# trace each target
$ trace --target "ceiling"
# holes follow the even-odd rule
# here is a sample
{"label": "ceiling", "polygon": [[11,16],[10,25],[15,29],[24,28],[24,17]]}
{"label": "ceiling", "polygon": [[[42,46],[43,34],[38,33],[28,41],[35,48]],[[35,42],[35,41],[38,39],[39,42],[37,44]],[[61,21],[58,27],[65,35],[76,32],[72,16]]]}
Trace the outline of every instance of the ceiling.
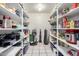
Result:
{"label": "ceiling", "polygon": [[[54,7],[57,3],[25,3],[23,4],[25,11],[27,11],[28,13],[50,13]],[[11,8],[15,7],[17,9],[21,10],[18,4],[16,3],[7,3],[6,5]],[[40,4],[43,5],[39,7],[41,8],[43,6],[44,7],[43,10],[42,10],[39,12],[38,8],[40,8],[36,5]],[[37,8],[36,9],[36,7],[37,7]]]}
{"label": "ceiling", "polygon": [[28,13],[50,13],[56,4],[57,3],[42,3],[40,4],[44,5],[45,8],[41,11],[40,12],[37,10],[38,9],[34,7],[37,6],[38,3],[25,3],[24,5],[24,9],[27,10]]}

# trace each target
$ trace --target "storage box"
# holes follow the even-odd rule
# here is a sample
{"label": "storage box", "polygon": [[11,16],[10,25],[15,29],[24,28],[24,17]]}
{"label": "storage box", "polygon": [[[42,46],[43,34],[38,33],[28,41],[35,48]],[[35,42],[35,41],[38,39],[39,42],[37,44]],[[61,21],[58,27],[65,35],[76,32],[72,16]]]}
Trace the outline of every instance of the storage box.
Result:
{"label": "storage box", "polygon": [[72,3],[72,9],[79,7],[78,6],[78,4],[76,3]]}

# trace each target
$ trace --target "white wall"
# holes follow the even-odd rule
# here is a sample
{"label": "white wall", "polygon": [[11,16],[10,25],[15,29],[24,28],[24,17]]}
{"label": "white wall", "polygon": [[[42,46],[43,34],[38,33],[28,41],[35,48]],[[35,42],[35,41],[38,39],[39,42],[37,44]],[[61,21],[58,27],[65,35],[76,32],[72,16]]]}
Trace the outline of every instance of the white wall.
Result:
{"label": "white wall", "polygon": [[[39,29],[42,29],[42,34],[45,32],[43,32],[45,28],[46,29],[49,30],[50,28],[50,24],[48,23],[49,15],[48,13],[30,13],[29,16],[30,17],[29,22],[30,20],[29,28],[30,30],[34,29],[38,29],[37,30],[39,36]],[[42,36],[43,36],[44,35],[42,35]],[[38,38],[39,38],[39,37],[38,36]],[[43,40],[43,37],[42,38]]]}

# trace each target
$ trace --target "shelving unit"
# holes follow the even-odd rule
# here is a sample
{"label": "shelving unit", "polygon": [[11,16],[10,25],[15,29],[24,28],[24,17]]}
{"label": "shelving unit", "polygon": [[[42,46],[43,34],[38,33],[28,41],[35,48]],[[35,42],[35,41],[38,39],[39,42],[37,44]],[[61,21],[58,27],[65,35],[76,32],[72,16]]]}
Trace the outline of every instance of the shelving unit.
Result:
{"label": "shelving unit", "polygon": [[[22,7],[23,5],[19,3],[15,3],[15,5],[13,6],[13,3],[11,3],[11,5],[8,4],[6,3],[5,5],[4,4],[0,4],[0,15],[4,16],[2,18],[4,18],[5,17],[5,19],[4,20],[5,22],[4,22],[4,27],[0,27],[0,30],[1,31],[0,34],[5,34],[5,33],[8,34],[12,32],[18,32],[19,31],[19,34],[20,34],[20,39],[14,42],[13,42],[13,44],[11,44],[8,46],[7,47],[0,47],[0,56],[16,56],[17,53],[20,51],[20,54],[19,55],[23,55],[23,49],[25,46],[22,46],[26,44],[23,44],[24,42],[23,41],[25,37],[25,36],[27,41],[29,41],[29,38],[27,39],[27,37],[29,37],[29,29],[28,29],[28,26],[24,27],[24,23],[30,17],[24,11],[23,7]],[[12,27],[7,27],[7,24],[6,23],[9,18],[11,21],[15,21],[17,25],[19,25],[19,27],[18,26],[16,28],[12,28]],[[20,12],[20,16],[17,15],[15,11],[18,9],[18,10],[21,10],[19,11]],[[28,34],[26,35],[24,34],[24,30],[28,30]],[[21,42],[21,45],[19,46],[16,45],[16,46],[13,46],[18,43]],[[23,18],[26,17],[26,19]],[[11,11],[13,11],[12,13]],[[27,44],[28,42],[26,42]],[[17,8],[18,5],[18,8]],[[13,10],[13,9],[15,9]],[[6,53],[8,53],[6,54]],[[24,15],[25,15],[25,16]],[[24,16],[24,17],[23,17]],[[3,32],[3,33],[2,33]],[[27,35],[28,35],[28,36]],[[27,46],[27,45],[26,45]],[[21,50],[21,51],[20,50]]]}
{"label": "shelving unit", "polygon": [[[72,18],[72,22],[73,20],[77,20],[78,21],[79,18],[77,17],[79,15],[79,7],[77,3],[74,3],[74,4],[77,4],[77,5],[75,5],[75,7],[74,6],[72,6],[72,3],[63,3],[63,4],[59,4],[59,6],[56,6],[56,8],[55,11],[52,13],[52,16],[50,16],[50,22],[53,22],[55,20],[56,21],[55,28],[53,27],[53,25],[52,25],[51,29],[54,29],[54,30],[50,31],[50,34],[49,33],[50,37],[52,37],[56,39],[56,42],[57,44],[56,45],[52,43],[52,41],[53,39],[50,39],[50,42],[57,48],[57,55],[60,55],[58,53],[58,51],[61,52],[64,56],[71,56],[68,52],[68,51],[72,51],[71,49],[75,50],[73,51],[73,52],[77,54],[76,56],[79,56],[78,54],[78,50],[79,50],[79,44],[78,43],[79,43],[79,41],[76,38],[72,38],[73,42],[75,42],[76,41],[77,43],[75,44],[70,43],[67,41],[69,39],[69,35],[68,38],[64,36],[66,36],[66,34],[70,34],[71,35],[71,34],[74,34],[75,35],[75,32],[74,31],[79,30],[79,28],[77,24],[77,27],[75,27],[76,25],[75,23],[73,28],[73,23],[72,23],[72,27],[70,26],[70,23],[68,23],[70,27],[68,29],[67,27],[63,27],[64,25],[63,25],[63,21],[65,20],[63,18],[66,17],[67,19],[65,19],[71,21],[71,18]],[[66,33],[66,30],[71,30],[71,32],[68,33],[68,32]],[[69,8],[69,10],[66,10],[66,8]],[[66,12],[66,13],[64,13],[62,11],[65,10],[64,12]],[[75,55],[71,52],[73,54],[74,57]],[[56,17],[56,19],[53,18]],[[52,21],[51,19],[53,19]],[[60,22],[62,23],[60,24]],[[60,27],[60,25],[62,26]],[[74,51],[76,51],[76,52],[74,52]],[[54,33],[51,33],[54,32]],[[72,7],[70,8],[70,7]],[[61,15],[61,14],[63,14]],[[61,36],[63,36],[61,37]],[[74,36],[74,37],[76,37]],[[64,37],[62,38],[62,37]],[[63,46],[63,45],[65,45]],[[78,24],[78,23],[77,23]],[[61,24],[62,24],[62,25]],[[77,32],[78,33],[78,32]],[[60,36],[61,35],[61,36]],[[71,38],[71,37],[70,38]],[[54,42],[54,41],[53,41]],[[60,43],[61,42],[61,43]]]}
{"label": "shelving unit", "polygon": [[15,43],[5,48],[1,47],[0,48],[0,53],[1,53],[12,47],[14,45],[22,40],[22,39],[15,42]]}
{"label": "shelving unit", "polygon": [[75,8],[70,10],[70,11],[65,14],[61,16],[59,16],[59,20],[60,19],[66,16],[69,17],[71,17],[77,14],[79,14],[79,7]]}
{"label": "shelving unit", "polygon": [[11,51],[5,56],[16,56],[17,52],[22,49],[20,48],[22,47],[11,47],[13,48],[12,51]]}
{"label": "shelving unit", "polygon": [[49,35],[61,41],[70,46],[74,48],[79,49],[79,46],[78,45],[74,45],[67,42],[65,42],[67,41],[61,38],[59,38],[53,35]]}
{"label": "shelving unit", "polygon": [[5,7],[0,6],[0,14],[4,15],[9,16],[13,19],[15,19],[19,20],[21,18],[15,14],[14,14],[11,12]]}
{"label": "shelving unit", "polygon": [[[65,56],[69,56],[67,53],[67,49],[64,48],[56,45],[52,43],[54,42],[50,41],[58,50],[59,51]],[[64,52],[64,50],[65,50],[65,51]]]}

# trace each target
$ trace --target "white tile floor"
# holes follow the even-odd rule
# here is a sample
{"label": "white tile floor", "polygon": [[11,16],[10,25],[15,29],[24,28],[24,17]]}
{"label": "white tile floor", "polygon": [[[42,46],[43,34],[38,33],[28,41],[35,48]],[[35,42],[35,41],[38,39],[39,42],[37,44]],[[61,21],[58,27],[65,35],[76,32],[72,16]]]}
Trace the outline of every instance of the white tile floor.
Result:
{"label": "white tile floor", "polygon": [[38,43],[37,45],[33,46],[29,46],[29,48],[24,56],[54,56],[52,51],[51,50],[50,46],[49,45],[45,45],[42,43]]}

